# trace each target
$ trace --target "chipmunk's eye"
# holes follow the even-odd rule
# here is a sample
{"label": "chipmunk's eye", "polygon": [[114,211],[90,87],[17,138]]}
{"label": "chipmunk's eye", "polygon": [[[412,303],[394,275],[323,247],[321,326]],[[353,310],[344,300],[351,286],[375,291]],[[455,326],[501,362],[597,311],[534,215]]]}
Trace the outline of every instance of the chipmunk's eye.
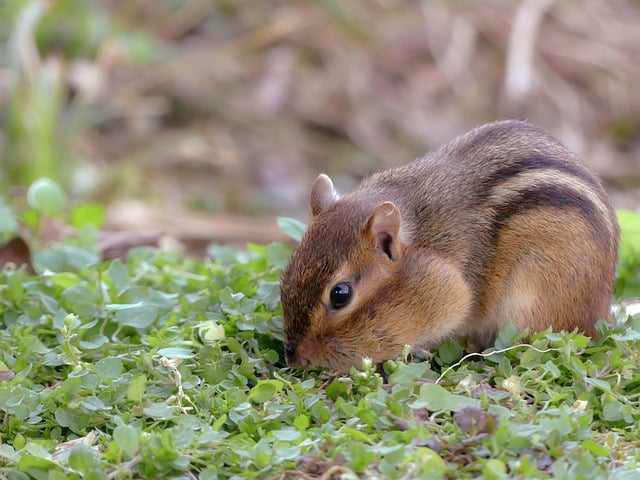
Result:
{"label": "chipmunk's eye", "polygon": [[330,300],[333,308],[339,309],[347,305],[351,298],[352,294],[352,288],[350,284],[345,282],[341,282],[336,284],[332,289],[330,293]]}

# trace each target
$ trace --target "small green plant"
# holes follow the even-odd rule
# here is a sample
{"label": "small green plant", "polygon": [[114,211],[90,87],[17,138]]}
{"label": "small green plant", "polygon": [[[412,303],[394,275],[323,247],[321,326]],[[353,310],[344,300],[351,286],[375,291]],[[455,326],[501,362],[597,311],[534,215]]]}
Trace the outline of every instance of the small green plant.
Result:
{"label": "small green plant", "polygon": [[630,210],[621,210],[617,212],[618,219],[621,229],[621,240],[620,245],[616,292],[618,297],[625,298],[640,297],[640,215]]}
{"label": "small green plant", "polygon": [[11,197],[0,197],[0,247],[17,240],[27,245],[32,254],[29,262],[37,272],[52,271],[58,272],[95,263],[99,260],[96,245],[97,232],[104,220],[104,208],[95,204],[83,204],[71,207],[66,194],[59,184],[47,178],[40,178],[33,182],[24,194],[17,194]]}
{"label": "small green plant", "polygon": [[41,59],[34,41],[35,33],[38,23],[46,8],[46,2],[40,1],[28,4],[17,14],[14,29],[10,36],[6,52],[10,71],[7,94],[8,104],[1,118],[5,133],[2,185],[1,193],[6,194],[11,186],[25,186],[42,176],[62,180],[66,155],[63,149],[63,133],[60,127],[60,118],[65,100],[64,93],[65,89],[61,64],[57,59],[51,58],[45,60]]}
{"label": "small green plant", "polygon": [[76,84],[73,99],[70,94],[73,83],[71,67],[75,59],[82,58],[93,60],[103,41],[112,33],[109,16],[104,13],[99,2],[79,0],[3,0],[0,4],[0,67],[4,70],[3,95],[6,101],[0,114],[0,126],[3,132],[3,140],[0,144],[3,171],[0,177],[0,195],[7,195],[12,187],[25,187],[41,177],[51,178],[66,188],[72,186],[76,160],[73,145],[75,138],[90,125],[99,124],[106,117],[95,112],[83,91],[79,91]]}

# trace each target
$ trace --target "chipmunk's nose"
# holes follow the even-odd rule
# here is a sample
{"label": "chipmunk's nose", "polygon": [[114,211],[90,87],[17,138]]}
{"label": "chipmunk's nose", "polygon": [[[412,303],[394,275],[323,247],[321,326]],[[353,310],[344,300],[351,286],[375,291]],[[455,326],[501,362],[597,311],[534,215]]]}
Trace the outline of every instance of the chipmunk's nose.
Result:
{"label": "chipmunk's nose", "polygon": [[285,341],[285,357],[286,361],[289,366],[298,367],[303,367],[308,366],[311,362],[306,358],[300,355],[297,348],[296,344],[290,341]]}

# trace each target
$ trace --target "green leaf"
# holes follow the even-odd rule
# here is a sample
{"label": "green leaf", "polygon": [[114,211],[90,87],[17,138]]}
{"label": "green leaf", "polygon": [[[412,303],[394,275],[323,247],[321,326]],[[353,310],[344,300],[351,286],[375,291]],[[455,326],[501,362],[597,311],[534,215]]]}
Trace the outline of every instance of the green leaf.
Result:
{"label": "green leaf", "polygon": [[47,480],[69,480],[69,478],[64,472],[56,470],[50,470],[47,476]]}
{"label": "green leaf", "polygon": [[309,427],[310,423],[308,416],[304,415],[298,415],[300,416],[296,417],[293,423],[296,428],[301,431],[305,430]]}
{"label": "green leaf", "polygon": [[463,349],[458,342],[454,340],[448,339],[443,342],[438,348],[438,354],[443,362],[446,364],[450,364],[458,360],[462,357],[463,353]]}
{"label": "green leaf", "polygon": [[514,344],[516,340],[520,335],[520,330],[511,322],[507,322],[499,329],[497,338],[495,342],[495,347],[498,349],[502,349],[510,346]]}
{"label": "green leaf", "polygon": [[49,178],[41,178],[32,183],[27,192],[27,199],[30,206],[35,210],[46,215],[53,215],[61,213],[65,207],[67,202],[66,195],[61,186]]}
{"label": "green leaf", "polygon": [[28,474],[28,475],[36,480],[48,480],[50,471],[61,471],[61,467],[54,462],[45,458],[29,455],[23,455],[18,462],[18,467],[20,471]]}
{"label": "green leaf", "polygon": [[13,444],[14,448],[21,450],[27,444],[26,440],[24,436],[20,434],[18,434],[14,437]]}
{"label": "green leaf", "polygon": [[360,441],[366,443],[372,443],[372,438],[368,435],[358,430],[348,427],[343,427],[341,431],[347,435],[355,440]]}
{"label": "green leaf", "polygon": [[272,399],[278,392],[282,390],[283,384],[280,380],[260,380],[251,390],[248,398],[253,401],[257,403],[264,403]]}
{"label": "green leaf", "polygon": [[497,459],[489,459],[486,463],[483,473],[487,479],[493,480],[504,479],[508,478],[507,475],[506,465],[501,461]]}
{"label": "green leaf", "polygon": [[609,449],[602,445],[597,443],[591,439],[586,439],[581,442],[581,448],[589,451],[595,455],[602,456],[609,456],[611,453]]}
{"label": "green leaf", "polygon": [[93,319],[98,314],[98,305],[99,299],[97,294],[94,289],[85,284],[78,285],[75,285],[64,291],[62,295],[63,305],[67,311],[76,314],[80,317],[86,319]]}
{"label": "green leaf", "polygon": [[14,447],[3,443],[0,447],[0,458],[6,459],[14,463],[18,463],[18,462],[21,457],[21,455],[16,451]]}
{"label": "green leaf", "polygon": [[46,311],[51,314],[55,314],[58,311],[59,307],[58,301],[54,298],[39,291],[34,294],[34,296],[42,305]]}
{"label": "green leaf", "polygon": [[19,225],[12,207],[6,204],[3,198],[0,197],[0,246],[5,244],[17,234]]}
{"label": "green leaf", "polygon": [[36,230],[40,224],[41,218],[40,214],[36,211],[28,207],[20,216],[21,223],[31,230]]}
{"label": "green leaf", "polygon": [[619,259],[617,276],[616,295],[626,299],[640,295],[640,215],[630,210],[623,210],[617,212],[618,221],[620,225],[621,235],[618,256]]}
{"label": "green leaf", "polygon": [[89,396],[82,401],[82,405],[86,411],[91,412],[101,411],[107,409],[107,407],[103,401],[99,398],[95,396]]}
{"label": "green leaf", "polygon": [[443,478],[446,472],[446,463],[434,450],[422,447],[415,450],[414,457],[415,461],[420,470],[420,477],[432,479]]}
{"label": "green leaf", "polygon": [[270,432],[272,436],[278,440],[285,442],[293,442],[299,439],[301,435],[299,431],[291,428],[284,428],[279,430],[274,430]]}
{"label": "green leaf", "polygon": [[87,473],[92,470],[96,456],[96,452],[91,448],[83,443],[81,443],[72,448],[69,454],[68,461],[70,467],[82,473]]}
{"label": "green leaf", "polygon": [[132,458],[137,453],[139,446],[139,433],[135,428],[129,425],[118,425],[113,432],[113,440],[119,448],[128,458]]}
{"label": "green leaf", "polygon": [[104,346],[109,343],[109,339],[103,335],[94,335],[79,341],[79,345],[82,349],[87,350],[95,350],[100,348]]}
{"label": "green leaf", "polygon": [[123,368],[123,364],[121,358],[111,357],[107,357],[96,362],[95,367],[96,374],[98,374],[101,378],[106,379],[114,379],[120,377],[122,374]]}
{"label": "green leaf", "polygon": [[225,339],[225,334],[224,327],[220,325],[213,321],[207,321],[202,323],[197,326],[199,335],[203,342],[208,343],[213,343]]}
{"label": "green leaf", "polygon": [[418,404],[420,405],[420,408],[425,407],[433,411],[441,410],[450,411],[456,411],[468,406],[480,408],[480,402],[476,399],[453,394],[436,384],[425,384],[420,387]]}
{"label": "green leaf", "polygon": [[287,265],[291,256],[292,252],[291,247],[282,243],[275,242],[269,245],[265,248],[267,257],[272,264],[276,267],[282,269]]}
{"label": "green leaf", "polygon": [[127,289],[131,286],[128,271],[124,264],[119,260],[115,260],[111,262],[107,271],[107,274],[117,292],[120,293]]}
{"label": "green leaf", "polygon": [[143,409],[144,414],[156,419],[160,420],[174,418],[174,410],[169,406],[165,403],[160,402],[156,402],[151,404]]}
{"label": "green leaf", "polygon": [[277,308],[280,298],[280,283],[276,281],[271,282],[267,281],[260,282],[260,284],[256,293],[256,299],[262,303],[265,307],[270,310],[274,310]]}
{"label": "green leaf", "polygon": [[60,245],[46,248],[33,252],[33,261],[34,269],[39,273],[43,273],[47,271],[56,272],[63,272],[76,269],[84,268],[98,263],[100,257],[96,253],[70,245]]}
{"label": "green leaf", "polygon": [[138,403],[143,400],[146,386],[147,379],[146,375],[142,374],[138,374],[132,378],[129,384],[127,391],[127,399],[133,402]]}
{"label": "green leaf", "polygon": [[55,412],[55,419],[60,426],[64,427],[68,427],[73,424],[74,418],[73,414],[66,409],[62,407],[58,407]]}
{"label": "green leaf", "polygon": [[429,367],[427,362],[422,362],[418,363],[401,363],[398,367],[389,377],[389,383],[393,385],[401,385],[408,388],[412,388],[417,380],[424,378],[427,373]]}
{"label": "green leaf", "polygon": [[98,204],[81,204],[70,211],[70,220],[69,222],[71,226],[78,228],[89,226],[96,228],[100,228],[104,224],[105,214],[105,210],[103,206]]}
{"label": "green leaf", "polygon": [[94,468],[94,469],[90,471],[85,473],[82,480],[108,480],[109,478],[105,472],[99,470]]}
{"label": "green leaf", "polygon": [[142,302],[134,304],[119,305],[115,315],[115,319],[118,324],[135,328],[143,329],[148,327],[156,321],[158,317],[158,311],[155,307],[146,305]]}
{"label": "green leaf", "polygon": [[217,245],[213,244],[208,246],[207,251],[208,256],[220,263],[226,265],[230,265],[235,264],[238,260],[239,252],[238,248],[228,245]]}
{"label": "green leaf", "polygon": [[621,409],[622,405],[618,401],[614,400],[610,400],[605,402],[604,402],[602,410],[603,417],[605,421],[610,422],[617,422],[622,421],[624,417]]}
{"label": "green leaf", "polygon": [[10,300],[16,304],[20,304],[25,298],[25,289],[24,282],[25,280],[20,273],[11,275],[7,280],[8,280],[9,291],[11,295]]}
{"label": "green leaf", "polygon": [[617,342],[621,342],[634,341],[640,340],[640,332],[632,329],[628,328],[621,333],[611,334],[611,338]]}
{"label": "green leaf", "polygon": [[179,358],[184,359],[192,358],[196,355],[191,349],[183,347],[169,347],[163,348],[158,350],[158,354],[167,358]]}
{"label": "green leaf", "polygon": [[48,276],[49,280],[57,287],[61,289],[66,290],[74,286],[80,285],[83,281],[76,273],[70,272],[63,272],[59,273],[55,273]]}
{"label": "green leaf", "polygon": [[640,214],[630,210],[622,209],[617,211],[617,217],[621,231],[621,236],[619,250],[619,254],[620,258],[623,263],[636,263],[640,257]]}
{"label": "green leaf", "polygon": [[352,468],[358,473],[362,474],[365,470],[372,462],[375,456],[374,452],[361,442],[351,440],[348,450]]}
{"label": "green leaf", "polygon": [[305,232],[306,228],[305,224],[295,219],[288,217],[277,217],[277,223],[278,227],[286,234],[296,242],[300,242]]}
{"label": "green leaf", "polygon": [[236,315],[252,313],[256,311],[257,302],[255,299],[247,298],[243,292],[233,292],[232,288],[227,287],[219,291],[219,297],[223,311],[231,315]]}
{"label": "green leaf", "polygon": [[605,381],[599,379],[587,377],[584,377],[583,379],[585,383],[596,387],[601,390],[605,392],[610,392],[611,388],[609,384]]}

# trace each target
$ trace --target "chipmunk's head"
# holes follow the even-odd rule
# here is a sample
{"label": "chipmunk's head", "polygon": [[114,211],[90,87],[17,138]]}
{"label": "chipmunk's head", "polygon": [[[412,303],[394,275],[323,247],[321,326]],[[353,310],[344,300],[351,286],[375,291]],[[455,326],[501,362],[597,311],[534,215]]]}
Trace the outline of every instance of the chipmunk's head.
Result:
{"label": "chipmunk's head", "polygon": [[402,270],[400,266],[404,249],[401,231],[401,216],[397,207],[391,202],[352,196],[339,199],[328,176],[320,175],[313,184],[310,198],[311,222],[300,244],[283,274],[281,282],[281,295],[284,317],[285,349],[287,362],[293,366],[319,365],[341,371],[360,365],[363,357],[369,357],[375,362],[398,356],[402,352],[406,339],[396,335],[392,326],[391,312],[398,302],[394,294],[394,284],[401,280]]}

